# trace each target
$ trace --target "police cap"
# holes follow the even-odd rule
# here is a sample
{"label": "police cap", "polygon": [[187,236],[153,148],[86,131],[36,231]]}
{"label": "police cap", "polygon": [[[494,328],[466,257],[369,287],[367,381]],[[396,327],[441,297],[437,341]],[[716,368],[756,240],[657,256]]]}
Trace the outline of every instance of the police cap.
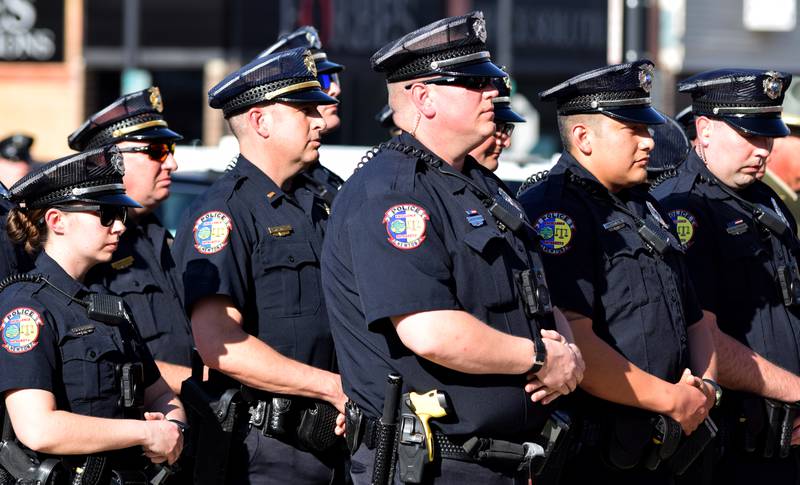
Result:
{"label": "police cap", "polygon": [[650,92],[653,80],[654,64],[650,61],[645,59],[630,63],[613,65],[600,68],[581,74],[539,94],[541,101],[556,101],[558,115],[567,115],[600,113],[625,122],[649,124],[660,124],[666,120],[651,106]]}
{"label": "police cap", "polygon": [[162,114],[164,108],[162,98],[158,87],[154,86],[144,90],[124,95],[103,109],[93,115],[68,137],[68,143],[71,148],[77,151],[95,148],[125,140],[145,141],[157,139],[170,140],[181,140],[182,136],[171,130]]}
{"label": "police cap", "polygon": [[68,202],[80,202],[137,207],[142,207],[126,195],[122,179],[124,172],[123,156],[114,144],[61,158],[50,162],[36,168],[18,181],[7,191],[6,198],[23,208],[40,208]]}
{"label": "police cap", "polygon": [[738,130],[747,134],[772,137],[786,136],[790,131],[781,119],[781,107],[785,92],[791,81],[791,75],[779,72],[748,69],[723,69],[704,72],[678,83],[678,91],[692,95],[692,111],[695,116],[704,116],[723,120]]}
{"label": "police cap", "polygon": [[262,52],[256,57],[261,58],[273,53],[287,50],[295,48],[304,48],[309,50],[316,65],[318,74],[330,74],[339,72],[344,70],[344,66],[329,60],[326,53],[322,50],[322,46],[318,32],[313,26],[303,26],[290,33],[280,35],[278,41]]}
{"label": "police cap", "polygon": [[674,119],[683,129],[689,139],[692,140],[696,138],[696,129],[694,121],[694,116],[691,105],[685,108],[678,113],[676,115]]}
{"label": "police cap", "polygon": [[15,161],[31,162],[30,149],[34,141],[33,137],[21,134],[15,134],[0,141],[0,158]]}
{"label": "police cap", "polygon": [[507,74],[491,62],[490,54],[486,46],[487,32],[483,12],[477,11],[465,15],[443,19],[416,30],[384,46],[370,58],[373,71],[385,73],[388,82],[395,82],[435,75],[479,77],[503,77]]}
{"label": "police cap", "polygon": [[492,81],[494,86],[498,91],[499,95],[493,99],[494,107],[494,118],[495,122],[515,123],[520,122],[527,122],[524,118],[513,110],[510,103],[511,87],[511,80],[509,76],[500,78],[496,78]]}
{"label": "police cap", "polygon": [[649,155],[649,160],[647,166],[647,170],[649,174],[657,174],[669,169],[673,169],[683,162],[688,155],[691,148],[689,140],[682,126],[675,120],[664,114],[659,112],[666,121],[665,123],[649,127],[650,133],[654,141],[654,146]]}
{"label": "police cap", "polygon": [[338,104],[337,100],[325,94],[320,88],[320,84],[316,78],[317,74],[316,65],[309,50],[302,48],[296,48],[285,51],[272,53],[256,59],[230,74],[208,92],[209,103],[210,107],[223,110],[224,116],[227,118],[252,106],[267,102],[277,101],[291,103]]}

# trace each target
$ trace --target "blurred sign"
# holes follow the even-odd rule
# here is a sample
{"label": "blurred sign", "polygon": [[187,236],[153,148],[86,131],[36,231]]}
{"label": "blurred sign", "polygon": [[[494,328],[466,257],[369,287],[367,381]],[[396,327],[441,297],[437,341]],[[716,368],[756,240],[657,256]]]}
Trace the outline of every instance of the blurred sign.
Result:
{"label": "blurred sign", "polygon": [[765,31],[786,32],[794,30],[796,25],[796,0],[744,0],[743,7],[743,20],[745,28],[752,31]]}
{"label": "blurred sign", "polygon": [[64,53],[64,21],[65,11],[64,0],[0,0],[0,61],[49,62],[58,62],[63,61]]}

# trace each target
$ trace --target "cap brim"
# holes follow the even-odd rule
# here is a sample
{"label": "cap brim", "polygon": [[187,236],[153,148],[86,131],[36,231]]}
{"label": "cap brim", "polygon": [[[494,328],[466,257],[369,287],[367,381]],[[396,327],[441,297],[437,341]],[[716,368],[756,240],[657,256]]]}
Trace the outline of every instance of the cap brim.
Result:
{"label": "cap brim", "polygon": [[502,78],[508,76],[508,74],[490,61],[487,60],[479,62],[466,64],[460,64],[451,66],[447,66],[439,70],[438,73],[456,76],[473,77],[479,77]]}
{"label": "cap brim", "polygon": [[324,60],[322,61],[316,62],[316,66],[318,74],[331,74],[341,72],[346,68],[342,65],[328,60]]}
{"label": "cap brim", "polygon": [[720,118],[736,129],[749,135],[772,137],[782,137],[790,134],[790,130],[780,117],[746,117],[724,116]]}
{"label": "cap brim", "polygon": [[495,104],[494,107],[494,121],[517,123],[526,122],[524,118],[517,113],[513,111],[510,107],[506,105],[506,106]]}
{"label": "cap brim", "polygon": [[129,134],[121,138],[125,140],[148,140],[159,139],[179,141],[184,138],[179,134],[166,127],[153,127]]}
{"label": "cap brim", "polygon": [[304,90],[287,93],[275,98],[274,101],[277,101],[289,103],[310,103],[322,105],[338,104],[338,100],[326,94],[318,88]]}
{"label": "cap brim", "polygon": [[639,107],[605,108],[601,113],[622,121],[636,123],[651,125],[658,124],[662,124],[666,122],[665,118],[658,113],[658,111],[651,107],[645,107],[639,106]]}
{"label": "cap brim", "polygon": [[114,193],[112,194],[101,194],[89,196],[86,198],[97,201],[99,204],[124,206],[135,208],[141,208],[142,206],[124,193]]}

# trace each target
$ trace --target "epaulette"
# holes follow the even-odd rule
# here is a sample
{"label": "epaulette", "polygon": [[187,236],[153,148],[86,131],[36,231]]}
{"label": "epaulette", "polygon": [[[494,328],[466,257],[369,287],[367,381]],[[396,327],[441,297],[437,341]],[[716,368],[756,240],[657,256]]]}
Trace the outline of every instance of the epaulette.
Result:
{"label": "epaulette", "polygon": [[544,170],[533,174],[524,181],[519,188],[516,195],[518,197],[526,190],[536,184],[546,179],[549,173],[549,170]]}

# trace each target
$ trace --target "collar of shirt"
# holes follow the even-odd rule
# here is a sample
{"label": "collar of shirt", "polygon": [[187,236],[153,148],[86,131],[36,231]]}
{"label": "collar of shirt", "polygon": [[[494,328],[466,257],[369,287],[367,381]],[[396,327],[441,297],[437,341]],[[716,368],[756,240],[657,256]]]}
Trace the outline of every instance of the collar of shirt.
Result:
{"label": "collar of shirt", "polygon": [[699,156],[693,149],[679,170],[679,174],[685,173],[680,182],[676,186],[677,192],[688,192],[701,178],[705,180],[704,187],[703,196],[710,198],[722,200],[731,198],[728,194],[719,187],[717,179],[710,171],[703,160]]}
{"label": "collar of shirt", "polygon": [[77,298],[78,293],[89,293],[89,290],[81,283],[77,281],[65,272],[63,268],[44,251],[42,251],[37,258],[35,264],[34,269],[30,272],[33,274],[40,273],[44,275],[50,283],[69,295]]}
{"label": "collar of shirt", "polygon": [[264,194],[271,205],[276,206],[287,194],[259,168],[252,163],[247,158],[240,154],[235,166],[234,170],[236,170],[241,177],[245,178],[254,185],[255,190],[259,193]]}

